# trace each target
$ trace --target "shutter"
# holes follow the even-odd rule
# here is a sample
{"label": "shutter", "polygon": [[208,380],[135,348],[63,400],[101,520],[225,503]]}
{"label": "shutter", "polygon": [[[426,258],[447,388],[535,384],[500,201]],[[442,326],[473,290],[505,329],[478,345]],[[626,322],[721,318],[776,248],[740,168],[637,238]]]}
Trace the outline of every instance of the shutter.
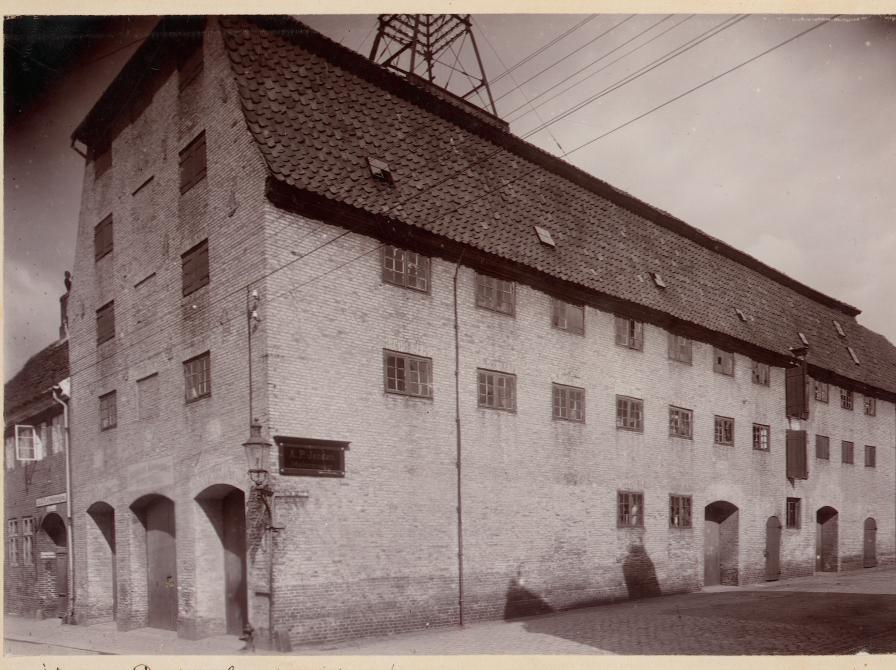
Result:
{"label": "shutter", "polygon": [[807,456],[807,435],[806,431],[786,430],[786,457],[787,479],[808,479]]}
{"label": "shutter", "polygon": [[615,319],[616,336],[616,344],[624,345],[624,346],[628,344],[628,339],[627,335],[628,327],[628,322],[627,320],[617,316]]}
{"label": "shutter", "polygon": [[633,348],[639,350],[643,350],[643,323],[637,320],[634,324],[634,343]]}
{"label": "shutter", "polygon": [[800,365],[786,369],[785,377],[786,415],[792,417],[803,419],[808,419],[807,378],[804,365]]}

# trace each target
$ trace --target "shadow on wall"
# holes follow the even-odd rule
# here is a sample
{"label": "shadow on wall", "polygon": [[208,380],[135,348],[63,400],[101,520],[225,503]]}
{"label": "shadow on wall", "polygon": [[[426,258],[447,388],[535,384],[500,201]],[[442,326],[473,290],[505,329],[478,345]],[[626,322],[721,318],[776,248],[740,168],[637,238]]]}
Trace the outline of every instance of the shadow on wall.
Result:
{"label": "shadow on wall", "polygon": [[519,571],[510,581],[507,588],[504,615],[504,620],[510,620],[552,613],[557,611],[538,595],[524,587],[524,580]]}
{"label": "shadow on wall", "polygon": [[658,581],[654,565],[642,543],[634,543],[629,546],[627,555],[623,563],[623,576],[630,600],[658,596],[662,594]]}

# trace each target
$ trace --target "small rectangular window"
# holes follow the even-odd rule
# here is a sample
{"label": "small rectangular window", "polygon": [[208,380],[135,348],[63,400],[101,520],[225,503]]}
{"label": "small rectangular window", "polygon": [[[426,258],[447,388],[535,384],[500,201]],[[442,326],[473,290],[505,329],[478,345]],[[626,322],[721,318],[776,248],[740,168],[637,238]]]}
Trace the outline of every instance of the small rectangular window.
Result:
{"label": "small rectangular window", "polygon": [[140,420],[152,419],[158,417],[159,413],[159,375],[156,373],[137,380],[138,415]]}
{"label": "small rectangular window", "polygon": [[552,384],[553,402],[553,417],[557,419],[562,419],[581,422],[585,422],[585,389],[557,384]]}
{"label": "small rectangular window", "polygon": [[182,295],[186,296],[209,284],[209,269],[208,240],[206,239],[182,254]]}
{"label": "small rectangular window", "polygon": [[715,436],[715,445],[732,446],[734,443],[734,419],[729,417],[715,416],[714,430]]}
{"label": "small rectangular window", "polygon": [[841,387],[840,391],[841,407],[848,410],[853,410],[854,406],[854,400],[853,391]]}
{"label": "small rectangular window", "polygon": [[669,408],[669,436],[692,439],[692,422],[693,414],[692,410],[671,406]]}
{"label": "small rectangular window", "polygon": [[180,191],[183,195],[195,185],[205,178],[207,166],[206,160],[206,140],[205,131],[203,131],[179,153],[180,175]]}
{"label": "small rectangular window", "polygon": [[113,216],[110,214],[94,227],[94,239],[95,261],[102,258],[113,250]]}
{"label": "small rectangular window", "polygon": [[430,259],[417,253],[400,249],[396,247],[385,245],[382,249],[382,280],[391,284],[423,292],[428,292],[430,284]]}
{"label": "small rectangular window", "polygon": [[786,527],[788,528],[799,529],[801,525],[801,499],[788,497],[786,501]]}
{"label": "small rectangular window", "polygon": [[841,459],[842,463],[847,464],[854,464],[854,443],[850,441],[841,441]]}
{"label": "small rectangular window", "polygon": [[873,468],[876,467],[876,447],[871,445],[865,445],[865,467]]}
{"label": "small rectangular window", "polygon": [[515,287],[514,282],[482,274],[477,274],[476,305],[491,310],[510,315],[514,315],[515,303]]}
{"label": "small rectangular window", "polygon": [[385,392],[418,397],[432,398],[433,394],[432,381],[432,359],[388,350],[384,350],[384,366]]}
{"label": "small rectangular window", "polygon": [[478,369],[478,407],[512,411],[516,409],[516,375],[487,370]]}
{"label": "small rectangular window", "polygon": [[821,382],[817,380],[813,380],[815,399],[820,402],[827,403],[829,402],[829,384]]}
{"label": "small rectangular window", "polygon": [[753,438],[753,449],[761,451],[770,451],[770,428],[768,425],[756,424],[754,423],[752,428]]}
{"label": "small rectangular window", "polygon": [[18,565],[18,521],[14,519],[7,522],[7,539],[8,547],[7,560],[8,564],[14,566]]}
{"label": "small rectangular window", "polygon": [[686,337],[670,332],[668,334],[668,358],[674,360],[689,364],[692,364],[692,340]]}
{"label": "small rectangular window", "polygon": [[100,430],[105,430],[113,428],[117,426],[117,395],[116,391],[112,391],[99,397]]}
{"label": "small rectangular window", "polygon": [[99,308],[96,313],[97,344],[101,344],[115,337],[115,321],[114,300]]}
{"label": "small rectangular window", "polygon": [[631,397],[616,395],[616,422],[617,428],[636,431],[643,432],[643,400]]}
{"label": "small rectangular window", "polygon": [[22,518],[22,552],[24,565],[33,565],[33,546],[34,524],[34,518],[30,517]]}
{"label": "small rectangular window", "polygon": [[865,415],[872,416],[876,416],[876,399],[873,397],[865,395],[863,399],[864,403],[864,411]]}
{"label": "small rectangular window", "polygon": [[632,319],[616,316],[615,319],[615,326],[616,344],[628,348],[636,350],[643,350],[643,323]]}
{"label": "small rectangular window", "polygon": [[768,386],[770,385],[770,365],[754,361],[752,361],[752,381],[754,384]]}
{"label": "small rectangular window", "polygon": [[192,402],[210,396],[211,392],[210,367],[210,352],[204,352],[204,353],[186,361],[183,364],[185,384],[185,402]]}
{"label": "small rectangular window", "polygon": [[617,491],[617,523],[618,527],[643,527],[644,523],[643,494],[639,492],[623,491]]}
{"label": "small rectangular window", "polygon": [[95,180],[107,172],[112,166],[112,159],[111,144],[103,144],[94,149],[94,176]]}
{"label": "small rectangular window", "polygon": [[718,373],[730,376],[734,376],[734,354],[714,347],[713,370]]}
{"label": "small rectangular window", "polygon": [[830,460],[830,442],[829,437],[821,435],[816,435],[816,439],[815,443],[816,449],[816,458],[822,460]]}
{"label": "small rectangular window", "polygon": [[692,500],[691,496],[675,495],[670,495],[670,507],[669,524],[671,528],[692,528]]}
{"label": "small rectangular window", "polygon": [[580,335],[584,335],[584,318],[585,310],[584,305],[575,305],[555,298],[552,300],[553,306],[552,324],[555,328],[568,331]]}

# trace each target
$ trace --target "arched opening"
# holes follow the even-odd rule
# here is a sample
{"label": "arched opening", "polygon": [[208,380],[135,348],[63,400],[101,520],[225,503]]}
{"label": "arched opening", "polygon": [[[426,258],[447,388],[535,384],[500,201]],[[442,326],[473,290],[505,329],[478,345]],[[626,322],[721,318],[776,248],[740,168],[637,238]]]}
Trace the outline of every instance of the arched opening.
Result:
{"label": "arched opening", "polygon": [[816,513],[816,571],[823,572],[835,572],[839,570],[838,559],[838,511],[834,508],[827,505],[818,509]]}
{"label": "arched opening", "polygon": [[178,603],[175,516],[174,502],[168,498],[157,494],[151,494],[140,498],[130,506],[144,529],[147,596],[148,626],[162,629],[177,630]]}
{"label": "arched opening", "polygon": [[68,590],[69,586],[68,579],[68,543],[65,522],[59,514],[52,512],[41,519],[40,528],[51,540],[55,546],[55,561],[53,567],[52,581],[56,598],[56,608],[57,616],[62,617],[67,611]]}
{"label": "arched opening", "polygon": [[739,581],[738,545],[739,537],[739,509],[733,504],[726,501],[715,501],[705,506],[704,543],[704,585],[737,585]]}
{"label": "arched opening", "polygon": [[863,567],[874,567],[877,565],[876,552],[876,534],[877,528],[875,518],[868,517],[864,523],[864,536]]}
{"label": "arched opening", "polygon": [[766,581],[774,581],[779,579],[780,575],[780,550],[781,524],[777,516],[772,516],[767,519],[766,526],[765,569],[765,577]]}
{"label": "arched opening", "polygon": [[210,620],[223,620],[225,632],[232,634],[240,634],[248,620],[246,539],[245,495],[242,490],[227,484],[216,484],[205,489],[195,498],[208,521],[207,526],[197,528],[197,541],[206,546],[217,544],[220,548],[219,559],[212,558],[197,575],[198,608]]}
{"label": "arched opening", "polygon": [[86,548],[89,568],[86,575],[90,596],[94,609],[99,616],[110,616],[114,619],[117,615],[117,576],[115,522],[115,510],[109,503],[99,501],[92,504],[87,510],[89,520],[86,530]]}

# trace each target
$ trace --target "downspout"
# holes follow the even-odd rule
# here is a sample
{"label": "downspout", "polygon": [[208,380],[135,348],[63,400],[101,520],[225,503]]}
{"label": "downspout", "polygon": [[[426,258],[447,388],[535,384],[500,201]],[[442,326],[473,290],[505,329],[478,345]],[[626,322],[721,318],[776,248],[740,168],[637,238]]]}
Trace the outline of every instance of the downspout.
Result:
{"label": "downspout", "polygon": [[457,504],[456,509],[457,514],[458,572],[458,623],[461,628],[464,624],[464,588],[463,555],[462,485],[462,444],[460,406],[460,359],[459,336],[458,299],[458,278],[461,261],[463,254],[462,250],[455,267],[453,282],[454,334],[455,346],[455,407],[456,441]]}
{"label": "downspout", "polygon": [[[74,624],[74,605],[75,601],[74,586],[74,553],[72,523],[71,460],[69,430],[69,396],[64,393],[61,386],[57,385],[52,388],[53,399],[63,407],[64,423],[63,429],[64,434],[65,474],[66,500],[66,529],[68,549],[67,553],[68,571],[68,582],[67,589],[68,604],[65,623]],[[64,400],[58,396],[64,396]]]}

